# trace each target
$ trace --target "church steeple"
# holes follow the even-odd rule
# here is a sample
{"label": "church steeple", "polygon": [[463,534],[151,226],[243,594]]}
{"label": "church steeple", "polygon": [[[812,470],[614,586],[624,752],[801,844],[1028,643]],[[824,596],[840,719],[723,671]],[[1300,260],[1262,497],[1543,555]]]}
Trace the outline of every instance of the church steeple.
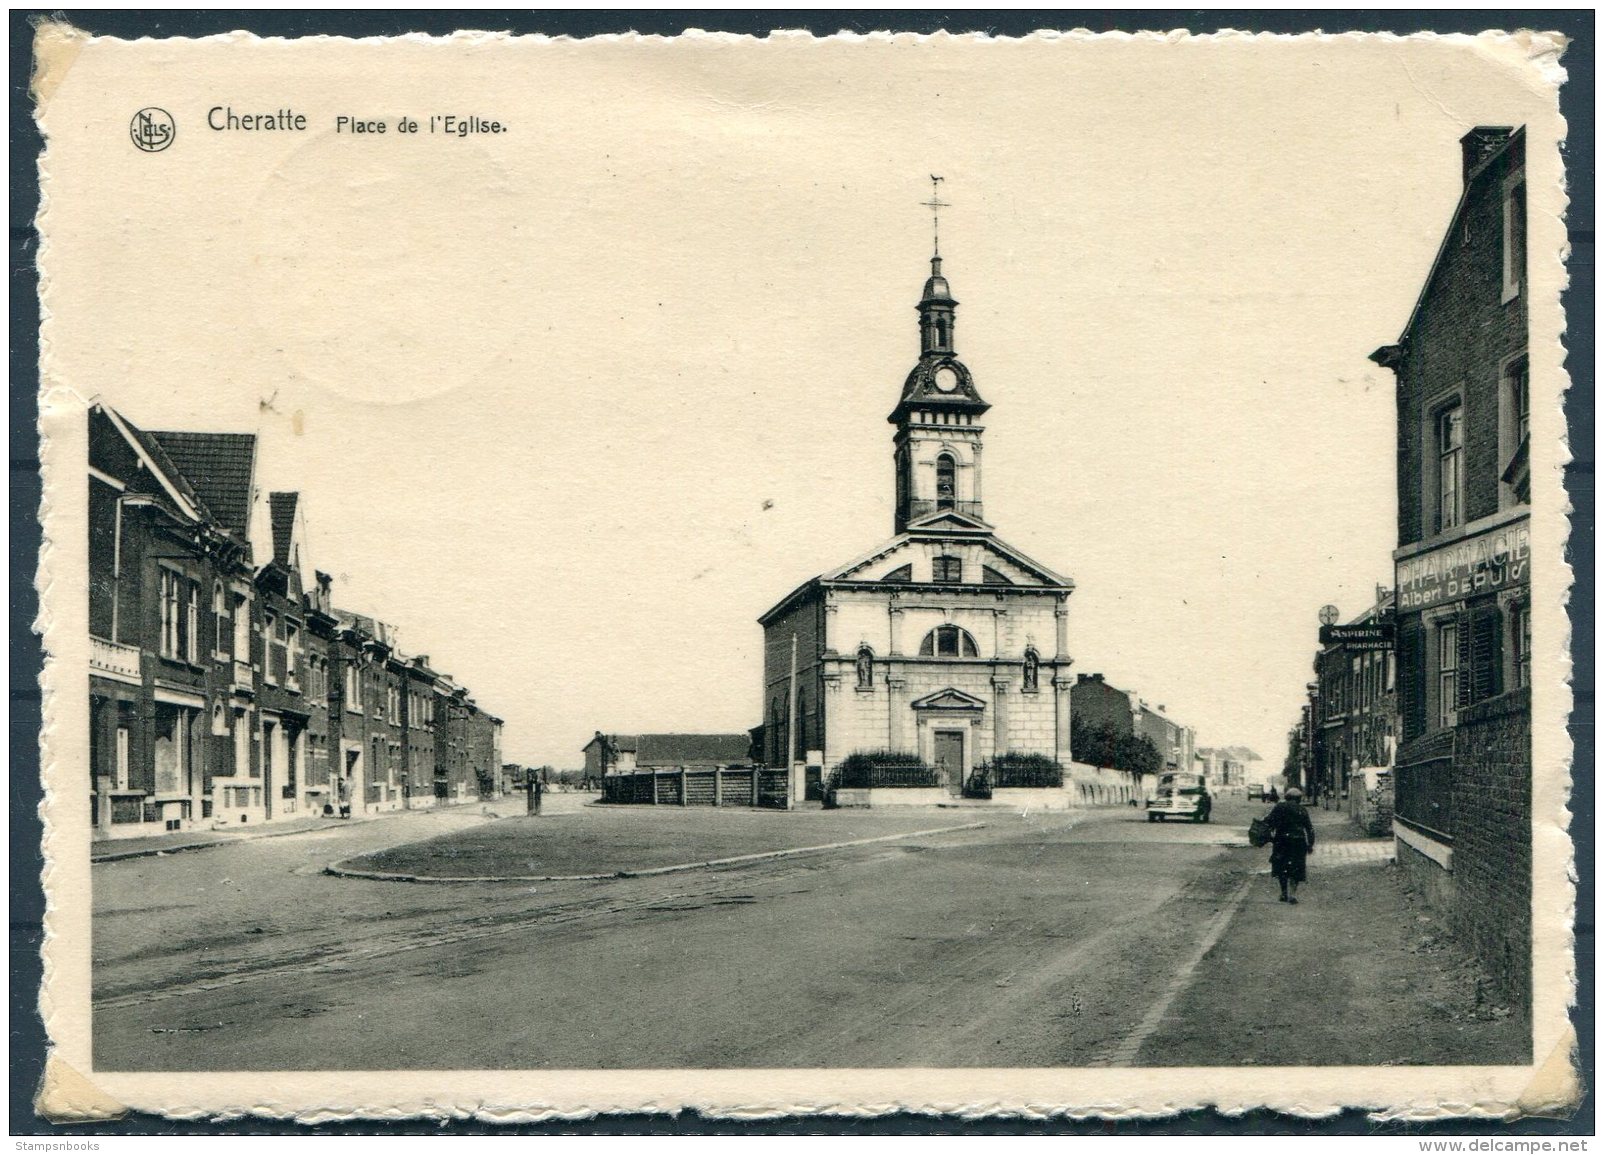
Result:
{"label": "church steeple", "polygon": [[936,353],[949,354],[953,352],[956,300],[952,297],[949,285],[941,270],[942,260],[938,251],[931,259],[931,275],[926,282],[918,309],[921,317],[921,356]]}
{"label": "church steeple", "polygon": [[[942,271],[938,234],[930,272],[917,307],[920,319],[920,358],[905,382],[899,402],[887,419],[898,427],[894,438],[896,495],[895,531],[900,533],[936,520],[949,529],[962,521],[968,529],[986,531],[981,502],[980,469],[982,427],[976,421],[990,406],[979,395],[969,370],[955,355],[954,333],[957,302]],[[935,210],[946,206],[936,196],[927,204]]]}

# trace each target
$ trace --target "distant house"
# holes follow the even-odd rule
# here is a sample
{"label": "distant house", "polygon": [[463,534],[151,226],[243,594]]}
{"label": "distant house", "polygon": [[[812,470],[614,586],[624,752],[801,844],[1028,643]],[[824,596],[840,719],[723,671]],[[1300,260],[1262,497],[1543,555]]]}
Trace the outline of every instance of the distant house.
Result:
{"label": "distant house", "polygon": [[749,733],[723,734],[606,734],[598,731],[585,748],[585,778],[598,780],[608,776],[648,771],[750,766],[753,762],[751,751],[752,738]]}

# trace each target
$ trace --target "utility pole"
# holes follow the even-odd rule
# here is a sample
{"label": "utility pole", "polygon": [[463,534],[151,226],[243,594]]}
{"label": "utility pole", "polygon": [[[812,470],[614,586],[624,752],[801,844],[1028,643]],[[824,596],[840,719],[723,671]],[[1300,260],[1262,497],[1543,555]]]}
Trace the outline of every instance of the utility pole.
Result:
{"label": "utility pole", "polygon": [[797,683],[798,661],[798,636],[793,632],[791,643],[791,654],[786,752],[787,809],[794,809],[796,800],[795,772],[798,718],[798,688]]}

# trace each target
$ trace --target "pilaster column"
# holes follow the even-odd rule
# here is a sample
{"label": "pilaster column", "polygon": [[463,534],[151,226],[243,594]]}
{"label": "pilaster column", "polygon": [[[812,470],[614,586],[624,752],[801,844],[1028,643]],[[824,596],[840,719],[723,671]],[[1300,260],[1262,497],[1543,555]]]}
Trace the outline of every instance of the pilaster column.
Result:
{"label": "pilaster column", "polygon": [[994,677],[991,681],[993,692],[994,756],[1006,753],[1009,748],[1008,712],[1010,683],[1007,679]]}
{"label": "pilaster column", "polygon": [[1071,759],[1071,702],[1070,695],[1071,681],[1068,677],[1055,675],[1053,681],[1055,717],[1055,760],[1065,766]]}
{"label": "pilaster column", "polygon": [[1062,595],[1055,610],[1056,634],[1056,657],[1060,659],[1068,659],[1068,618],[1067,595]]}
{"label": "pilaster column", "polygon": [[888,603],[889,635],[889,656],[897,656],[901,654],[901,626],[903,611],[897,594],[893,592]]}
{"label": "pilaster column", "polygon": [[888,691],[887,698],[888,720],[887,736],[888,750],[904,750],[906,718],[906,707],[905,700],[906,682],[904,678],[888,674],[886,682]]}

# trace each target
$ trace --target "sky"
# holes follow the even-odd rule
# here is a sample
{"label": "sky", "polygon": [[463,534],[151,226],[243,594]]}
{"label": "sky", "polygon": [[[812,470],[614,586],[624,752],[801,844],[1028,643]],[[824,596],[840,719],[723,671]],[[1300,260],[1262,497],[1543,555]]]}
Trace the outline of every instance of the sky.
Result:
{"label": "sky", "polygon": [[[336,604],[383,618],[503,719],[506,759],[575,767],[592,731],[742,731],[761,720],[759,615],[806,578],[864,553],[892,534],[891,410],[918,351],[914,309],[930,257],[929,173],[943,175],[942,257],[959,306],[956,346],[986,400],[985,511],[1003,539],[1075,581],[1069,636],[1076,672],[1100,672],[1197,729],[1199,745],[1248,745],[1278,768],[1310,676],[1321,605],[1357,616],[1390,579],[1395,520],[1393,380],[1366,358],[1401,333],[1459,195],[1459,137],[1473,124],[1521,124],[1540,98],[1495,50],[1357,39],[1282,43],[857,41],[550,42],[531,60],[504,43],[453,56],[420,43],[373,55],[371,70],[352,76],[311,43],[202,64],[183,43],[165,45],[164,90],[139,97],[174,114],[175,145],[152,156],[127,147],[129,48],[91,46],[49,108],[46,383],[105,400],[142,427],[257,432],[259,490],[299,489],[308,532],[303,560],[334,575]],[[497,136],[356,138],[334,131],[335,114],[416,119],[447,112],[502,119]],[[204,116],[213,105],[306,113],[306,134],[211,133]]]}

